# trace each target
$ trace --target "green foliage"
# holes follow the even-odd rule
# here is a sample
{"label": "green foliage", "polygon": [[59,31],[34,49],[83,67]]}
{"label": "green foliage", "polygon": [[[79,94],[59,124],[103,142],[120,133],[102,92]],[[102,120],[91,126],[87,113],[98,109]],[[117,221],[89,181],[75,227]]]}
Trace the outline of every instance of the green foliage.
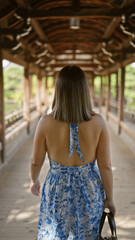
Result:
{"label": "green foliage", "polygon": [[32,94],[35,98],[36,94],[37,82],[37,76],[34,74],[32,77]]}
{"label": "green foliage", "polygon": [[112,97],[115,98],[116,94],[116,79],[117,81],[116,76],[117,78],[116,74],[111,74],[111,83],[110,92]]}
{"label": "green foliage", "polygon": [[125,81],[125,85],[124,96],[127,102],[126,106],[127,108],[135,111],[135,68],[133,68],[131,64],[129,65],[127,65],[126,68]]}
{"label": "green foliage", "polygon": [[53,91],[53,84],[54,80],[53,77],[49,76],[48,79],[48,91],[49,95],[51,95]]}
{"label": "green foliage", "polygon": [[100,93],[100,83],[101,79],[98,75],[96,78],[95,76],[94,83],[94,87],[96,95],[99,95]]}
{"label": "green foliage", "polygon": [[4,90],[5,108],[5,113],[7,114],[11,112],[15,111],[21,107],[23,99],[23,68],[16,67],[12,67],[5,70],[4,71]]}
{"label": "green foliage", "polygon": [[48,79],[48,88],[52,88],[53,86],[53,77],[49,76]]}
{"label": "green foliage", "polygon": [[[125,82],[124,97],[126,101],[126,105],[125,107],[129,109],[130,111],[130,109],[135,111],[135,68],[130,64],[131,65],[127,65],[125,69]],[[116,84],[117,78],[116,74],[111,74],[111,87],[110,92],[112,97],[115,98],[116,96]],[[100,93],[100,89],[101,79],[98,75],[96,78],[95,76],[94,85],[95,92],[98,96]],[[103,87],[104,95],[106,94],[107,90],[108,80],[108,76],[104,76],[102,77]],[[120,85],[121,73],[121,69],[118,69],[118,86]]]}

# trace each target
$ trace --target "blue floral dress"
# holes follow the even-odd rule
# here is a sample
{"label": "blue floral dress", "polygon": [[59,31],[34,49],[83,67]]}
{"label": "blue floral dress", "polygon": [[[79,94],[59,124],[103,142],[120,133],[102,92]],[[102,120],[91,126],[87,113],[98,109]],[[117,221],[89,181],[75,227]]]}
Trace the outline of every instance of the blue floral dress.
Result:
{"label": "blue floral dress", "polygon": [[[94,161],[84,165],[73,167],[63,165],[57,163],[53,161],[49,157],[50,168],[47,174],[42,190],[41,202],[40,207],[39,213],[38,230],[38,240],[96,240],[98,234],[100,221],[103,210],[103,208],[105,193],[103,185],[99,171],[96,164],[96,158]],[[79,157],[84,163],[84,160],[80,148],[78,136],[78,124],[73,124],[69,123],[70,131],[70,145],[69,158],[71,157],[73,150],[74,144]]]}

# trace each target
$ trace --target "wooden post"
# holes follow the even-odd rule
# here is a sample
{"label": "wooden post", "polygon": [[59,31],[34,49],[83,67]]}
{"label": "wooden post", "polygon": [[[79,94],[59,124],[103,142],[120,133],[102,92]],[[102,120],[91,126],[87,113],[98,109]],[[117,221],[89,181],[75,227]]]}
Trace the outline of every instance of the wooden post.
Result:
{"label": "wooden post", "polygon": [[116,73],[116,93],[115,98],[117,102],[118,99],[118,88],[119,90],[118,81],[118,70]]}
{"label": "wooden post", "polygon": [[41,78],[41,106],[44,105],[44,79],[41,75],[42,80]]}
{"label": "wooden post", "polygon": [[[2,56],[1,47],[0,49],[0,142],[1,148],[0,146],[1,151],[0,149],[1,160],[2,164],[5,160],[5,121],[4,106],[4,84],[3,73],[2,60]],[[0,37],[0,43],[1,41],[1,35]]]}
{"label": "wooden post", "polygon": [[43,103],[46,108],[46,91],[45,86],[46,76],[44,74],[43,81]]}
{"label": "wooden post", "polygon": [[36,94],[37,92],[36,97],[36,102],[37,110],[41,116],[41,92],[42,80],[40,72],[37,77],[37,90]]}
{"label": "wooden post", "polygon": [[103,105],[107,104],[106,103],[106,80],[107,76],[103,76],[105,77],[101,80],[103,80],[102,87],[102,92],[103,94],[102,93],[103,99]]}
{"label": "wooden post", "polygon": [[124,111],[123,109],[124,105],[123,107],[124,103],[124,94],[125,78],[125,67],[122,66],[121,69],[121,78],[119,91],[119,95],[118,108],[118,134],[122,133],[121,132],[121,128],[120,124],[121,122],[124,118]]}
{"label": "wooden post", "polygon": [[45,82],[45,104],[47,108],[48,106],[48,75],[46,75]]}
{"label": "wooden post", "polygon": [[55,72],[54,71],[53,78],[53,89],[52,96],[52,100],[53,102],[55,91],[55,86],[57,77],[57,73]]}
{"label": "wooden post", "polygon": [[26,122],[27,120],[27,132],[29,135],[30,131],[30,85],[29,76],[29,72],[28,63],[27,65],[24,69],[24,94],[23,109],[23,117]]}
{"label": "wooden post", "polygon": [[108,74],[108,85],[107,92],[106,105],[106,119],[108,119],[108,113],[110,110],[110,90],[111,80],[111,76],[109,72]]}
{"label": "wooden post", "polygon": [[55,87],[56,80],[57,76],[57,74],[58,73],[54,72],[53,79],[53,87]]}
{"label": "wooden post", "polygon": [[100,84],[100,90],[99,103],[99,111],[102,112],[103,98],[103,78],[101,75]]}
{"label": "wooden post", "polygon": [[94,81],[95,77],[93,76],[92,75],[91,84],[91,94],[92,106],[94,106],[94,100],[95,96],[94,87]]}
{"label": "wooden post", "polygon": [[29,82],[30,86],[29,88],[30,90],[30,98],[31,100],[33,96],[32,93],[32,73],[30,73],[29,76],[29,80],[30,84]]}

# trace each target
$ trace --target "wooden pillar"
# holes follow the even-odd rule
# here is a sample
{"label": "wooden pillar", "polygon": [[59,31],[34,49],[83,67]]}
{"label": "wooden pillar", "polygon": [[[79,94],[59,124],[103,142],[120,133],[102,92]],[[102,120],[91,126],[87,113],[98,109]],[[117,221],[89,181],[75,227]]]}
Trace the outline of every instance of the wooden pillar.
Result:
{"label": "wooden pillar", "polygon": [[[2,60],[2,56],[1,47],[0,49],[0,148],[1,162],[3,163],[5,159],[5,121],[4,106],[4,84],[3,73]],[[0,42],[1,40],[1,35],[0,37]]]}
{"label": "wooden pillar", "polygon": [[118,99],[118,88],[119,90],[118,81],[118,70],[116,73],[116,93],[115,98],[117,102]]}
{"label": "wooden pillar", "polygon": [[92,97],[94,100],[95,95],[94,88],[94,76],[92,79]]}
{"label": "wooden pillar", "polygon": [[121,132],[121,128],[120,124],[121,122],[124,118],[124,108],[123,110],[124,106],[124,94],[125,78],[125,67],[122,66],[121,69],[121,78],[119,92],[118,107],[118,134],[122,133]]}
{"label": "wooden pillar", "polygon": [[57,77],[57,73],[55,72],[54,71],[53,78],[53,86],[52,99],[54,99],[55,90],[55,86]]}
{"label": "wooden pillar", "polygon": [[108,81],[107,92],[106,105],[106,119],[108,119],[108,113],[110,110],[110,91],[111,79],[111,75],[112,74],[108,73]]}
{"label": "wooden pillar", "polygon": [[29,71],[28,64],[24,69],[24,94],[23,109],[23,117],[26,122],[27,120],[27,132],[29,135],[30,131],[30,86],[29,75]]}
{"label": "wooden pillar", "polygon": [[36,104],[37,110],[41,116],[41,94],[42,80],[40,72],[37,77],[37,84],[36,99]]}
{"label": "wooden pillar", "polygon": [[57,77],[57,73],[55,72],[53,76],[53,87],[55,87],[55,85]]}
{"label": "wooden pillar", "polygon": [[99,111],[102,112],[103,98],[103,78],[101,75],[100,82],[100,90],[99,103]]}
{"label": "wooden pillar", "polygon": [[92,75],[91,84],[91,97],[93,107],[94,105],[94,100],[95,96],[94,87],[94,81],[95,77],[93,76]]}
{"label": "wooden pillar", "polygon": [[45,101],[44,102],[44,97],[45,93],[44,92],[44,79],[42,75],[41,86],[41,106],[44,105]]}
{"label": "wooden pillar", "polygon": [[32,74],[33,73],[29,74],[30,87],[29,90],[30,88],[30,99],[34,98],[33,97],[32,92]]}
{"label": "wooden pillar", "polygon": [[45,86],[46,76],[44,74],[43,81],[43,103],[46,108],[46,91]]}
{"label": "wooden pillar", "polygon": [[103,94],[102,93],[103,99],[103,105],[107,104],[106,103],[106,80],[107,76],[103,76],[105,77],[101,80],[103,80],[102,86],[102,90]]}
{"label": "wooden pillar", "polygon": [[48,106],[48,75],[46,75],[45,82],[45,104],[47,108]]}

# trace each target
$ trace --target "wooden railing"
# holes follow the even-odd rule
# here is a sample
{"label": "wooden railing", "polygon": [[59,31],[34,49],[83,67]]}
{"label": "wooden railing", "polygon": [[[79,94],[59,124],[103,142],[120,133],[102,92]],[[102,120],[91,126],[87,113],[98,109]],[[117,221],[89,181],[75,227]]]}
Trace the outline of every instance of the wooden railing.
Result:
{"label": "wooden railing", "polygon": [[[21,110],[18,110],[12,113],[5,116],[5,127],[8,128],[9,127],[18,121],[22,119],[23,119],[23,109],[19,109]],[[35,103],[30,103],[30,112],[32,112],[36,110],[36,106]]]}
{"label": "wooden railing", "polygon": [[[126,108],[126,105],[124,105],[124,119],[132,123],[135,123],[135,111],[130,110]],[[112,112],[116,114],[118,113],[118,101],[117,100],[112,98],[110,101],[110,112]]]}
{"label": "wooden railing", "polygon": [[110,112],[112,112],[116,114],[118,113],[118,101],[116,99],[112,98],[111,97],[110,104]]}
{"label": "wooden railing", "polygon": [[125,109],[124,112],[124,119],[125,119],[135,124],[135,112],[131,110],[130,111]]}
{"label": "wooden railing", "polygon": [[[135,123],[135,111],[127,109],[125,104],[124,106],[124,119],[132,123]],[[115,114],[117,117],[118,113],[118,101],[116,99],[112,98],[110,100],[110,112]],[[97,94],[94,99],[94,104],[97,108],[99,105],[99,97]]]}

